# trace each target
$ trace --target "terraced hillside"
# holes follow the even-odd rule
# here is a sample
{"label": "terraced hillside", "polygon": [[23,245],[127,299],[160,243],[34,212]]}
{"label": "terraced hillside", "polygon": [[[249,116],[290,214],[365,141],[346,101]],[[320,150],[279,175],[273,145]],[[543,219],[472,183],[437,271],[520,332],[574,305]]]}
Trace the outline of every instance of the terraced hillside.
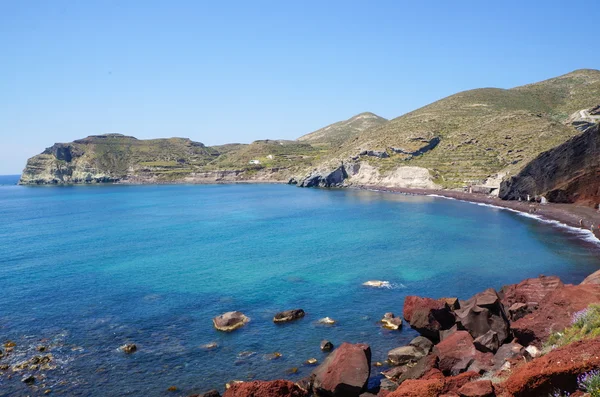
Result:
{"label": "terraced hillside", "polygon": [[[366,130],[331,153],[320,165],[320,169],[331,169],[339,166],[340,162],[366,164],[378,171],[381,178],[402,166],[421,167],[429,170],[433,182],[442,187],[457,187],[474,184],[480,184],[493,177],[502,177],[514,174],[539,154],[564,142],[580,132],[566,122],[569,116],[578,110],[592,108],[600,103],[600,70],[578,70],[566,75],[537,83],[511,89],[484,88],[462,92],[438,101],[392,120],[378,127]],[[499,186],[499,180],[493,183]]]}
{"label": "terraced hillside", "polygon": [[354,139],[362,132],[386,124],[388,120],[370,112],[364,112],[349,119],[332,124],[313,132],[298,138],[298,141],[311,144],[324,146],[330,148],[336,148],[348,141]]}

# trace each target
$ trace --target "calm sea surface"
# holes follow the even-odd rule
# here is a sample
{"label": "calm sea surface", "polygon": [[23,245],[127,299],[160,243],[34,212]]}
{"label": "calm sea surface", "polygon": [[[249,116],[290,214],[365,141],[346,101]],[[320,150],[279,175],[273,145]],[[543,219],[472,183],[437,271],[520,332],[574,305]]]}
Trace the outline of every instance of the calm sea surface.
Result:
{"label": "calm sea surface", "polygon": [[[399,333],[382,330],[376,322],[389,310],[400,315],[406,294],[467,297],[488,287],[499,287],[541,274],[560,276],[566,282],[578,282],[600,267],[598,247],[580,239],[578,234],[510,212],[444,199],[362,191],[304,189],[275,185],[22,187],[0,185],[0,338],[17,342],[15,353],[0,363],[13,363],[32,356],[37,345],[48,345],[57,369],[29,374],[46,376],[33,386],[23,385],[20,374],[9,379],[0,372],[0,395],[35,395],[52,388],[54,395],[110,396],[123,395],[184,395],[222,387],[229,380],[288,378],[296,380],[309,374],[312,369],[302,363],[309,358],[324,359],[318,344],[324,338],[338,345],[343,341],[370,343],[374,361],[384,361],[387,351],[408,342],[416,334],[407,327]],[[229,335],[213,330],[211,318],[230,310],[241,310],[252,319],[247,326]],[[296,322],[277,327],[271,320],[276,311],[303,307],[308,316]],[[370,279],[389,280],[392,289],[370,289],[360,285]],[[136,343],[139,351],[127,356],[117,349],[126,343]],[[339,321],[334,327],[320,326],[315,322],[326,315]],[[205,350],[201,345],[216,341],[217,349]],[[283,357],[270,361],[268,354],[279,351]],[[172,385],[180,390],[175,393],[165,391]],[[372,383],[379,381],[375,372]]]}

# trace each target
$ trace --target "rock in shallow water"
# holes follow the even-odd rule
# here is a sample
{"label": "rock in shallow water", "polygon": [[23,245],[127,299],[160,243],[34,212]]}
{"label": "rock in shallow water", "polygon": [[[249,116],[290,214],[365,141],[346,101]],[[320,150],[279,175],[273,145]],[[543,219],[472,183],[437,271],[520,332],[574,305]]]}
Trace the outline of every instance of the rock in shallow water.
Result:
{"label": "rock in shallow water", "polygon": [[126,344],[122,346],[121,345],[120,350],[127,354],[131,354],[137,351],[137,346],[134,344]]}
{"label": "rock in shallow water", "polygon": [[325,352],[328,352],[334,349],[334,346],[330,341],[326,340],[322,340],[320,344],[320,349]]}
{"label": "rock in shallow water", "polygon": [[238,311],[231,311],[218,316],[213,319],[213,324],[216,329],[220,331],[226,332],[230,332],[242,327],[250,321],[250,319],[242,313]]}
{"label": "rock in shallow water", "polygon": [[398,317],[396,317],[393,313],[389,312],[384,314],[384,317],[379,321],[383,324],[382,326],[387,329],[393,330],[397,330],[401,328],[402,326],[402,319]]}
{"label": "rock in shallow water", "polygon": [[275,323],[281,323],[293,321],[304,317],[305,313],[303,309],[291,309],[293,310],[288,310],[278,313],[274,316],[273,321]]}

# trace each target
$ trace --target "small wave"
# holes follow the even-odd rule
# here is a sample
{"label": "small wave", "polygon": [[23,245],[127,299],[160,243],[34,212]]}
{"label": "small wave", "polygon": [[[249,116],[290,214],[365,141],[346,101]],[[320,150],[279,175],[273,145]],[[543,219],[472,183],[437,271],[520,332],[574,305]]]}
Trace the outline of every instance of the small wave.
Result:
{"label": "small wave", "polygon": [[367,287],[376,288],[395,289],[399,289],[406,288],[405,284],[399,283],[391,283],[388,281],[372,280],[364,283],[362,285]]}

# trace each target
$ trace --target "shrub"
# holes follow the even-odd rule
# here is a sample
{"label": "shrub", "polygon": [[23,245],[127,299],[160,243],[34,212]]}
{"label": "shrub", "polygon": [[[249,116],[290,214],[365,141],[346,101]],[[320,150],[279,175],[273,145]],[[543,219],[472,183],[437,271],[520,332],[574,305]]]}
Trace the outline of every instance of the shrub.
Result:
{"label": "shrub", "polygon": [[549,338],[546,343],[547,346],[562,346],[579,340],[597,337],[600,336],[600,304],[592,304],[587,308],[574,314],[573,316],[571,325],[561,332],[553,333]]}
{"label": "shrub", "polygon": [[578,377],[578,387],[591,395],[591,397],[600,397],[600,370],[594,370],[583,374]]}

